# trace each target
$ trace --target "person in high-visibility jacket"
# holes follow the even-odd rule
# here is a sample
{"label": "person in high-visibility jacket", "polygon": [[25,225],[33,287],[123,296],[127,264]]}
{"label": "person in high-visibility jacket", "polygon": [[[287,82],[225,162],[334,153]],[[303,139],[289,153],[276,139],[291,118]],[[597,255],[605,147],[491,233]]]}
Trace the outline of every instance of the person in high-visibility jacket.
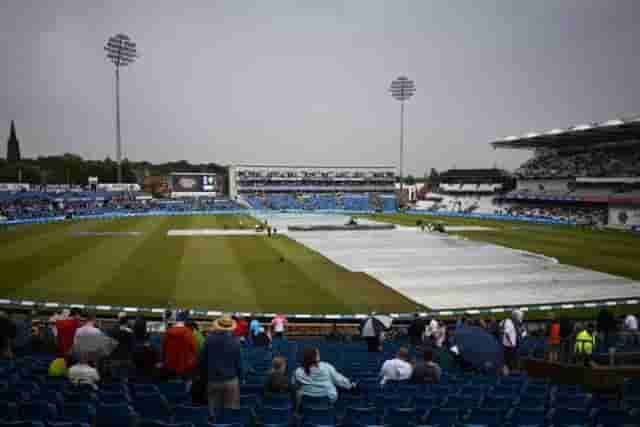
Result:
{"label": "person in high-visibility jacket", "polygon": [[585,328],[576,335],[575,350],[576,359],[578,363],[584,363],[586,366],[590,360],[593,350],[595,346],[595,338],[592,333],[593,327],[589,326]]}

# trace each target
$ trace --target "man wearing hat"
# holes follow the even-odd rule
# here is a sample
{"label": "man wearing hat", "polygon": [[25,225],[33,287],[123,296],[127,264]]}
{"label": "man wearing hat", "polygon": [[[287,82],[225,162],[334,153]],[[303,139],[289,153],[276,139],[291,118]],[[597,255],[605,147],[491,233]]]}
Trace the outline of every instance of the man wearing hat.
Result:
{"label": "man wearing hat", "polygon": [[166,331],[163,343],[164,367],[169,375],[186,376],[196,367],[197,357],[197,343],[190,328],[184,325],[188,318],[188,312],[182,311],[177,313],[176,318],[176,323]]}
{"label": "man wearing hat", "polygon": [[242,365],[241,348],[239,339],[233,336],[233,332],[236,327],[236,322],[228,315],[224,315],[213,322],[202,352],[200,358],[201,376],[207,380],[207,394],[210,413],[213,415],[219,408],[240,408],[240,394],[239,379],[242,375]]}

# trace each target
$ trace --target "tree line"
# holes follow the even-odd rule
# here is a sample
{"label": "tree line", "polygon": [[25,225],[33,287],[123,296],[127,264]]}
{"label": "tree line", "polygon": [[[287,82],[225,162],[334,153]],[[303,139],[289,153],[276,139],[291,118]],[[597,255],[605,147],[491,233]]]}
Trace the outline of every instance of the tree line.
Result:
{"label": "tree line", "polygon": [[[103,160],[87,160],[76,154],[66,153],[58,156],[40,156],[36,158],[23,158],[19,162],[11,163],[4,159],[0,159],[0,182],[5,183],[54,184],[87,185],[89,177],[98,177],[99,182],[106,183],[117,183],[117,163],[108,157]],[[130,183],[142,183],[145,176],[160,176],[167,175],[172,172],[196,172],[221,173],[225,168],[215,163],[192,164],[185,160],[155,164],[144,161],[137,162],[124,159],[122,163],[122,170],[123,182]]]}

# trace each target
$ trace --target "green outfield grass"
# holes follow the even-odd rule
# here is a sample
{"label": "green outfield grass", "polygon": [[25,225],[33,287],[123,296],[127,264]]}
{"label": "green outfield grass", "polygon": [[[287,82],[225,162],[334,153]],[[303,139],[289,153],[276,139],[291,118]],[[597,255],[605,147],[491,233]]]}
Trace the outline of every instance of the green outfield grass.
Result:
{"label": "green outfield grass", "polygon": [[[220,216],[187,216],[135,218],[82,221],[15,227],[0,233],[0,298],[71,303],[149,307],[165,307],[170,300],[181,307],[217,310],[267,312],[342,313],[365,312],[372,309],[389,312],[413,311],[415,304],[365,274],[349,272],[313,251],[283,236],[268,238],[263,236],[167,237],[167,231],[173,229],[232,228],[253,228],[256,220],[247,216],[224,215]],[[73,236],[77,232],[142,232],[142,236]]]}

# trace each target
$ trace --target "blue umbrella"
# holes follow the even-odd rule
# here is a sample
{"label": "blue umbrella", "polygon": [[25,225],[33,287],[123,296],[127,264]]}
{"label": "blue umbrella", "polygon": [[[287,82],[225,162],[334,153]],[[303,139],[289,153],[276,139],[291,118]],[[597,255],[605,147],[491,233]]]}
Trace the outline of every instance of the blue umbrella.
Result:
{"label": "blue umbrella", "polygon": [[468,363],[477,369],[493,371],[503,368],[504,360],[503,348],[494,336],[482,328],[474,326],[465,326],[455,329],[455,342],[461,358]]}

